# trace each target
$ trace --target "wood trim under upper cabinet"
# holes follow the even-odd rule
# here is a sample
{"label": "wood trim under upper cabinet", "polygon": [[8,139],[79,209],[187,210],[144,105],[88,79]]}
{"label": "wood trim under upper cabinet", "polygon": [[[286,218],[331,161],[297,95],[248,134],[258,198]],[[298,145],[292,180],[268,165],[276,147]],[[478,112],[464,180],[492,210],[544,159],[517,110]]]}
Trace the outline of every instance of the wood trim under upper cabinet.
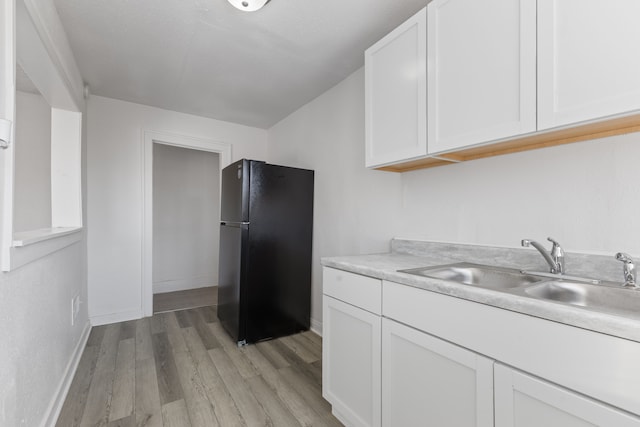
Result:
{"label": "wood trim under upper cabinet", "polygon": [[[427,157],[397,164],[376,168],[380,170],[396,172],[402,172],[445,165],[453,163],[542,148],[577,142],[636,132],[640,132],[640,113],[633,115],[586,124],[574,127],[533,134],[526,136],[483,145],[448,153],[440,153],[433,157]],[[443,160],[446,158],[452,161]]]}
{"label": "wood trim under upper cabinet", "polygon": [[428,157],[398,164],[380,167],[375,169],[386,171],[397,172],[403,172],[418,169],[433,167],[451,164],[458,161],[448,161],[444,159],[444,155],[439,158],[433,157]]}

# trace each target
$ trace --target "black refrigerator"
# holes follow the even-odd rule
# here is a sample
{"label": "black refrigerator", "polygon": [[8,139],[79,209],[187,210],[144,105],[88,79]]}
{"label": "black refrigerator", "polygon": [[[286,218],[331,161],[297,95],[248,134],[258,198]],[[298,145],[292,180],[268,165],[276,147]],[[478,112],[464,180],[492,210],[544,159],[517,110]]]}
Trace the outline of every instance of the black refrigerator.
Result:
{"label": "black refrigerator", "polygon": [[243,159],[223,168],[222,175],[218,299],[218,317],[222,325],[238,345],[242,345],[291,334],[309,329],[310,323],[314,172],[310,170],[274,165],[263,162]]}

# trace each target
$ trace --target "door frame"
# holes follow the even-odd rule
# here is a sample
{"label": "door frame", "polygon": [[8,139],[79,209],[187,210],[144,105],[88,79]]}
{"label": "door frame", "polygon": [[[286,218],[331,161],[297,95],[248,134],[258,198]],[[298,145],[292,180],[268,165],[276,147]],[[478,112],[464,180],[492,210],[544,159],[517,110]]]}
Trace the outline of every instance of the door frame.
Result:
{"label": "door frame", "polygon": [[219,170],[221,179],[222,169],[232,162],[232,147],[230,143],[158,131],[143,130],[143,157],[142,220],[142,258],[141,281],[141,312],[143,317],[149,317],[153,315],[153,206],[153,143],[160,144],[216,153],[219,155]]}

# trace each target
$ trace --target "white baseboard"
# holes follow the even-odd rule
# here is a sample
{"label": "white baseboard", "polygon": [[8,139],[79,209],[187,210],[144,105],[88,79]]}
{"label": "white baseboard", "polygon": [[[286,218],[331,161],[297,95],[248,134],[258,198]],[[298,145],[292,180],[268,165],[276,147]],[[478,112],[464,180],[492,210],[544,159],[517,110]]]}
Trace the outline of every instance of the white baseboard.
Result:
{"label": "white baseboard", "polygon": [[320,336],[322,336],[322,322],[312,318],[310,327],[311,331],[312,331]]}
{"label": "white baseboard", "polygon": [[154,294],[171,292],[176,291],[191,289],[214,286],[217,284],[217,278],[210,276],[204,276],[200,277],[195,277],[154,282],[152,286]]}
{"label": "white baseboard", "polygon": [[87,321],[77,344],[74,350],[61,380],[57,388],[56,392],[45,413],[45,416],[41,425],[48,427],[54,427],[59,416],[63,405],[75,374],[91,330],[91,323]]}
{"label": "white baseboard", "polygon": [[89,320],[92,326],[98,326],[102,325],[115,323],[132,320],[140,319],[144,317],[140,309],[137,310],[108,314],[94,316],[90,316]]}

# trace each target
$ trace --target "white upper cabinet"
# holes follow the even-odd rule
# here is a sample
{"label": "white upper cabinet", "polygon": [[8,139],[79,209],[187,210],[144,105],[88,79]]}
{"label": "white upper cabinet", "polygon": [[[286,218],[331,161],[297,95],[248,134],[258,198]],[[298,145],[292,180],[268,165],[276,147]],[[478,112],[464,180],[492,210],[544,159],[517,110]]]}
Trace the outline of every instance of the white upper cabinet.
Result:
{"label": "white upper cabinet", "polygon": [[422,156],[427,155],[426,125],[426,7],[364,52],[365,54],[365,99],[366,167],[373,167]]}
{"label": "white upper cabinet", "polygon": [[434,0],[428,6],[428,153],[435,153],[535,131],[536,127],[536,0]]}
{"label": "white upper cabinet", "polygon": [[365,106],[366,166],[398,171],[403,171],[548,146],[621,133],[640,122],[640,24],[640,0],[432,0],[426,7],[365,52]]}
{"label": "white upper cabinet", "polygon": [[637,21],[640,16],[640,0],[538,0],[538,130],[546,129],[640,109],[640,26]]}

